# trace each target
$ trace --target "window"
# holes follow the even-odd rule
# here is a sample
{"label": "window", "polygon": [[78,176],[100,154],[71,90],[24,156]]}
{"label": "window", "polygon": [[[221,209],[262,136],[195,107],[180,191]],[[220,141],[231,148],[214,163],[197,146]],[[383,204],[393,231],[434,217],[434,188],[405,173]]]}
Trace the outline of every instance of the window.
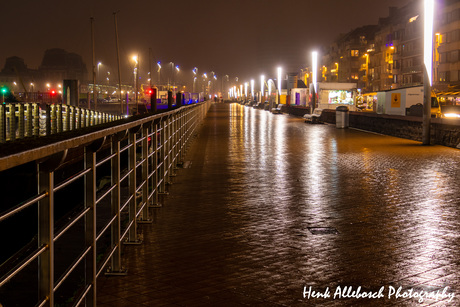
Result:
{"label": "window", "polygon": [[459,50],[455,50],[450,52],[450,59],[449,59],[451,63],[454,63],[459,61]]}
{"label": "window", "polygon": [[351,56],[354,57],[359,57],[359,50],[351,50]]}
{"label": "window", "polygon": [[449,76],[450,72],[439,72],[439,81],[442,82],[446,82],[450,81],[450,80]]}
{"label": "window", "polygon": [[439,56],[439,60],[440,58],[439,62],[442,63],[447,63],[447,58],[446,53],[440,53]]}

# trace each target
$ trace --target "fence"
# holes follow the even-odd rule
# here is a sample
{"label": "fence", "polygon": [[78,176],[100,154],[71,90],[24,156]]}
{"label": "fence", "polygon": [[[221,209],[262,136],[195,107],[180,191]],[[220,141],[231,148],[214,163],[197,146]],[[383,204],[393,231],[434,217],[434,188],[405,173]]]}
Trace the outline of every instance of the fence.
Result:
{"label": "fence", "polygon": [[[0,159],[0,165],[6,163],[9,167],[35,161],[38,189],[37,194],[0,214],[0,223],[10,218],[27,208],[37,206],[38,210],[32,211],[37,214],[38,226],[37,245],[0,279],[0,289],[6,285],[22,271],[32,266],[38,276],[38,299],[37,306],[52,306],[56,305],[55,294],[71,274],[78,270],[83,276],[76,292],[73,305],[95,306],[96,302],[97,277],[102,273],[120,275],[127,273],[122,265],[121,248],[123,244],[140,244],[142,240],[138,233],[138,223],[151,222],[149,207],[157,205],[159,195],[166,192],[166,185],[184,156],[187,145],[211,105],[209,101],[129,122],[49,145],[42,149],[43,154],[34,153],[30,161],[22,159],[5,161],[8,157]],[[71,219],[57,229],[55,225],[54,209],[65,204],[55,203],[56,192],[71,187],[78,181],[84,179],[81,187],[84,199],[81,209],[73,214]],[[57,275],[56,269],[58,255],[55,246],[70,232],[74,232],[77,224],[82,225],[84,245],[68,266]],[[67,148],[76,144],[82,148],[83,158],[82,168],[55,184],[55,173],[63,164],[68,152]],[[110,170],[110,182],[101,188],[98,173],[104,166]],[[102,244],[102,238],[109,238],[110,244]]]}
{"label": "fence", "polygon": [[28,103],[9,103],[0,105],[0,143],[19,138],[34,136],[42,136],[91,126],[120,119],[121,116],[114,115],[62,104],[48,104]]}

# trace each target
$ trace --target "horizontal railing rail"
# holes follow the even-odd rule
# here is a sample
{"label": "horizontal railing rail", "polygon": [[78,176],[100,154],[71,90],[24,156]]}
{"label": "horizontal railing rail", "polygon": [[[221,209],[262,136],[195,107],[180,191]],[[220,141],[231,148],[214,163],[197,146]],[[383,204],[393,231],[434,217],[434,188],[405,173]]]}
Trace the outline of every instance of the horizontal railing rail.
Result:
{"label": "horizontal railing rail", "polygon": [[[0,298],[9,292],[4,288],[24,270],[32,266],[36,270],[38,277],[36,284],[38,291],[36,306],[53,306],[59,303],[55,294],[73,274],[80,274],[83,282],[73,291],[78,294],[72,298],[76,304],[96,305],[97,278],[101,273],[119,275],[127,274],[122,262],[121,254],[122,244],[142,244],[138,229],[139,224],[152,222],[149,208],[159,206],[159,195],[167,194],[166,186],[175,174],[178,165],[182,163],[187,147],[210,107],[211,101],[179,108],[175,110],[123,122],[68,139],[63,139],[53,143],[12,155],[0,156],[0,171],[23,165],[31,162],[36,164],[37,189],[35,195],[17,205],[11,204],[10,208],[0,214],[0,223],[15,218],[16,214],[34,206],[38,227],[36,233],[37,249],[30,251],[0,279]],[[63,225],[55,226],[55,210],[65,205],[57,202],[55,193],[69,188],[78,191],[83,197],[83,203],[76,206],[69,219]],[[84,241],[84,246],[77,250],[75,258],[66,261],[71,263],[57,272],[59,258],[54,244],[67,244],[70,249],[77,248],[65,240],[65,236],[77,236]],[[67,156],[69,148],[79,148],[82,153],[79,168],[64,178],[59,178],[59,183],[55,183],[55,173],[60,169],[68,166]],[[98,187],[98,181],[108,168],[110,182]],[[83,233],[78,232],[80,224],[83,224]],[[58,129],[51,131],[61,131],[58,124]]]}

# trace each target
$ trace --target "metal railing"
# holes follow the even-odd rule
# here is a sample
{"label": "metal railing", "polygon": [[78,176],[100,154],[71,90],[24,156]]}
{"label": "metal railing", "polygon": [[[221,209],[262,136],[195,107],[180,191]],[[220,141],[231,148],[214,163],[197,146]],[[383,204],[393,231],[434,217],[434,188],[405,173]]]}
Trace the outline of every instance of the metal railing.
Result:
{"label": "metal railing", "polygon": [[[60,142],[60,146],[53,144],[44,147],[42,155],[35,153],[30,161],[4,160],[10,157],[0,158],[0,163],[11,167],[25,163],[35,162],[38,187],[36,195],[0,214],[0,223],[31,207],[37,206],[36,215],[38,222],[36,250],[31,251],[0,279],[0,288],[6,285],[19,273],[35,263],[34,269],[38,271],[38,306],[54,306],[56,292],[77,268],[83,268],[84,282],[78,286],[73,305],[96,306],[97,277],[102,273],[118,275],[127,274],[122,265],[122,244],[140,244],[142,240],[138,233],[138,223],[152,222],[149,207],[157,206],[160,193],[167,193],[166,186],[174,174],[175,169],[183,160],[188,144],[209,109],[211,101],[198,104],[185,106],[175,110],[142,118]],[[59,230],[54,224],[55,218],[54,210],[58,207],[66,204],[55,203],[55,194],[59,191],[73,186],[78,180],[85,182],[79,187],[84,195],[84,203]],[[63,273],[57,276],[55,268],[58,263],[55,245],[62,241],[65,235],[73,230],[78,223],[84,224],[84,245]],[[55,173],[67,158],[68,150],[61,150],[67,143],[73,146],[77,143],[82,148],[83,156],[82,167],[56,185]],[[97,185],[99,170],[105,166],[110,172],[110,183],[99,189]],[[109,237],[110,244],[106,246],[101,242],[103,237]],[[109,213],[102,219],[102,212]],[[101,245],[105,251],[100,251]]]}
{"label": "metal railing", "polygon": [[123,117],[115,115],[63,104],[52,104],[26,103],[8,103],[6,104],[0,104],[0,143],[26,137],[37,136],[42,136],[91,126],[120,119]]}

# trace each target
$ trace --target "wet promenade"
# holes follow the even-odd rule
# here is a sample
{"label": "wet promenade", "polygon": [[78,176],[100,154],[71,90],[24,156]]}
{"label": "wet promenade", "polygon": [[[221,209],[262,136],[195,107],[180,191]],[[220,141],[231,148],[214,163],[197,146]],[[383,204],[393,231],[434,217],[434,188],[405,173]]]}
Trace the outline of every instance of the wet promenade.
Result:
{"label": "wet promenade", "polygon": [[161,208],[153,210],[154,224],[141,225],[144,243],[139,246],[126,246],[123,253],[129,275],[121,277],[100,277],[98,281],[98,306],[436,306],[460,306],[460,150],[438,146],[425,147],[416,142],[349,129],[336,129],[334,125],[306,125],[301,118],[285,115],[278,115],[234,104],[217,104],[212,106],[198,135],[187,154],[190,168],[179,169]]}

